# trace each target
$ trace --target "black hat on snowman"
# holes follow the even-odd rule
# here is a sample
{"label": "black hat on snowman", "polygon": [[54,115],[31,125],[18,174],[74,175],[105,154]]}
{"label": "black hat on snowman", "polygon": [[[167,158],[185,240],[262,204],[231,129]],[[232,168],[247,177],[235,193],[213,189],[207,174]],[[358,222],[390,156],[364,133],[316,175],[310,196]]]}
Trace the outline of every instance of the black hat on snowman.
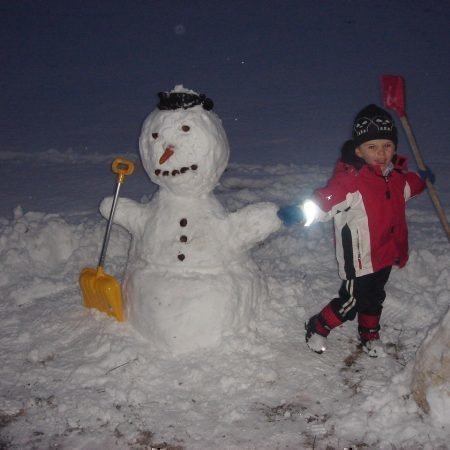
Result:
{"label": "black hat on snowman", "polygon": [[356,116],[353,125],[352,135],[355,146],[356,147],[368,141],[378,139],[387,139],[393,141],[396,146],[398,141],[397,130],[393,118],[388,112],[374,104],[370,104],[361,110]]}
{"label": "black hat on snowman", "polygon": [[160,110],[169,110],[186,109],[201,105],[205,110],[209,111],[213,109],[214,104],[211,99],[207,98],[205,94],[198,94],[192,91],[185,91],[176,90],[169,92],[158,92],[159,102],[157,106]]}

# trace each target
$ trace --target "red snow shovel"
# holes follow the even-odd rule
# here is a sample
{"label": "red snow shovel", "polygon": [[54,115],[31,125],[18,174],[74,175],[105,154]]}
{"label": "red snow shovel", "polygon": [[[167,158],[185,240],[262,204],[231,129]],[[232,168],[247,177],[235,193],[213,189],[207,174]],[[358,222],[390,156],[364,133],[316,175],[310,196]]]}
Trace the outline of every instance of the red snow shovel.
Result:
{"label": "red snow shovel", "polygon": [[107,247],[112,226],[113,218],[117,203],[120,187],[125,180],[125,176],[133,174],[134,168],[134,163],[117,157],[112,164],[112,171],[118,175],[116,179],[117,183],[110,214],[104,239],[101,254],[97,268],[86,267],[82,271],[79,278],[80,287],[83,295],[84,305],[90,308],[95,308],[109,315],[115,317],[119,322],[124,320],[121,288],[119,282],[113,277],[105,273],[103,269]]}
{"label": "red snow shovel", "polygon": [[[399,116],[403,127],[411,147],[419,169],[426,170],[426,166],[423,158],[405,112],[405,85],[404,80],[401,76],[393,75],[382,75],[381,79],[383,92],[384,106],[396,112]],[[448,239],[450,240],[450,230],[448,220],[435,189],[431,181],[427,179],[426,182],[427,188]]]}

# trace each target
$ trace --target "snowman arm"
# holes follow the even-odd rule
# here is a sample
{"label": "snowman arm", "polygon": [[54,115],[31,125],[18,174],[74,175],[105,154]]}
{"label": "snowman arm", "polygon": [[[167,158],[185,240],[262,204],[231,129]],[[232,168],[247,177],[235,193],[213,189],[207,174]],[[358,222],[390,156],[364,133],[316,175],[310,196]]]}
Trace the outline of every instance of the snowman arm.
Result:
{"label": "snowman arm", "polygon": [[[133,234],[137,231],[137,226],[140,221],[140,219],[143,215],[143,206],[133,200],[125,198],[119,198],[117,202],[115,213],[113,218],[113,222],[125,228]],[[109,219],[113,202],[113,197],[105,197],[100,204],[99,209],[101,214],[107,219]]]}
{"label": "snowman arm", "polygon": [[277,215],[278,208],[275,204],[267,202],[262,202],[249,205],[231,214],[230,217],[234,236],[238,242],[249,248],[268,237],[272,233],[278,230],[282,223]]}

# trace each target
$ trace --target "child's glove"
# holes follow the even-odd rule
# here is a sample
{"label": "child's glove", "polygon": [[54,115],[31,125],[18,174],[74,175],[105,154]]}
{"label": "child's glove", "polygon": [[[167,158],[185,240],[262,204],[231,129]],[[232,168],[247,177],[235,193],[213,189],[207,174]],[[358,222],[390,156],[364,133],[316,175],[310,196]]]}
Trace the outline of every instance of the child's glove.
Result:
{"label": "child's glove", "polygon": [[425,181],[428,179],[433,185],[435,181],[435,175],[427,165],[425,168],[425,170],[418,170],[419,176],[423,179],[421,180]]}
{"label": "child's glove", "polygon": [[277,214],[281,221],[287,226],[292,225],[296,223],[301,222],[305,220],[302,208],[296,205],[292,205],[283,207],[278,210]]}

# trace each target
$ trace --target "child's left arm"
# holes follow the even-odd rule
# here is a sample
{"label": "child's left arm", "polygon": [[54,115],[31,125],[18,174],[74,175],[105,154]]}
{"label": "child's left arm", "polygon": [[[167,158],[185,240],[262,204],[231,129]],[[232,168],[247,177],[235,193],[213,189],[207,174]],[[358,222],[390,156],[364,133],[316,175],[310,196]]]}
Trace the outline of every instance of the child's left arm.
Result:
{"label": "child's left arm", "polygon": [[405,179],[406,183],[404,195],[406,201],[424,191],[426,187],[424,180],[420,177],[418,173],[412,172],[407,172],[403,174]]}
{"label": "child's left arm", "polygon": [[426,182],[428,180],[433,184],[434,184],[436,177],[433,171],[427,166],[426,166],[424,170],[418,170],[418,173],[422,180]]}

